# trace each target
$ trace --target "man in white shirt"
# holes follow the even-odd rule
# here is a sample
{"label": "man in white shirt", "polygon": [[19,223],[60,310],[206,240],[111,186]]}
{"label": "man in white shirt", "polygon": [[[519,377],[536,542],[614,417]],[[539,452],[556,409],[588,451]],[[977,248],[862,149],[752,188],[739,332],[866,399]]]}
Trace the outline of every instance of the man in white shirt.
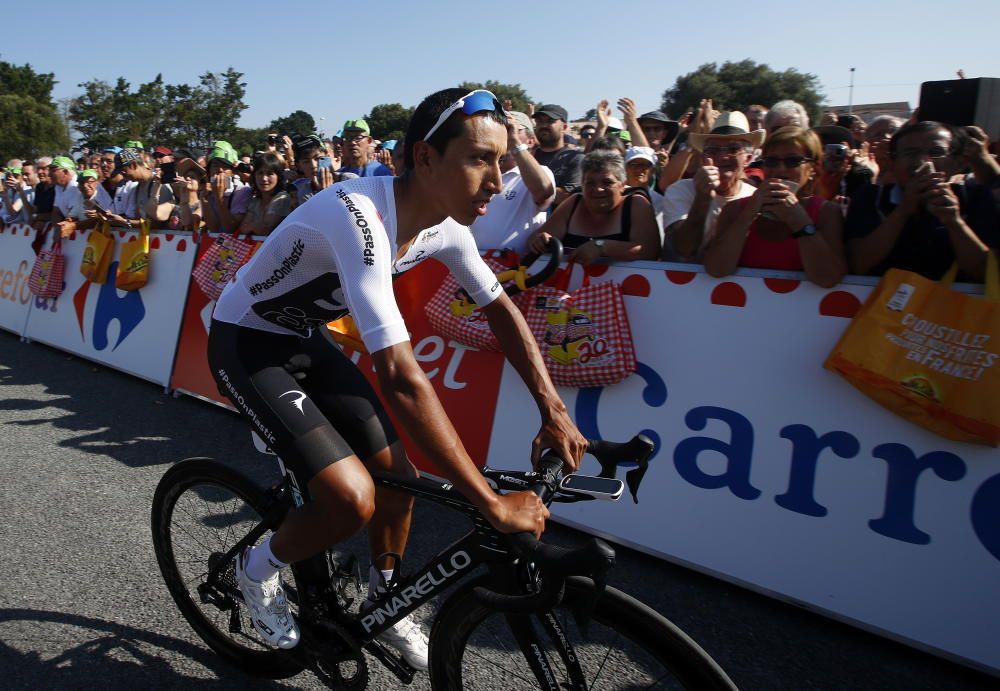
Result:
{"label": "man in white shirt", "polygon": [[[72,204],[78,197],[77,185],[76,164],[69,156],[58,156],[53,159],[49,167],[50,178],[55,188],[55,196],[51,220],[57,223],[72,217]],[[64,228],[62,233],[67,236],[71,230]]]}
{"label": "man in white shirt", "polygon": [[554,175],[550,169],[538,163],[530,150],[535,143],[532,119],[522,112],[510,111],[507,125],[508,137],[507,153],[499,160],[502,177],[503,190],[489,202],[486,215],[478,218],[470,227],[479,249],[511,249],[521,254],[527,253],[527,238],[545,222],[545,210],[554,200],[556,191]]}
{"label": "man in white shirt", "polygon": [[663,224],[665,229],[664,258],[670,261],[702,261],[705,246],[715,233],[718,216],[726,203],[754,194],[756,188],[743,180],[745,169],[755,151],[764,143],[765,131],[761,129],[750,132],[746,116],[741,111],[721,113],[712,129],[708,134],[690,133],[688,142],[692,149],[701,153],[701,165],[693,178],[678,181],[666,189],[663,205]]}

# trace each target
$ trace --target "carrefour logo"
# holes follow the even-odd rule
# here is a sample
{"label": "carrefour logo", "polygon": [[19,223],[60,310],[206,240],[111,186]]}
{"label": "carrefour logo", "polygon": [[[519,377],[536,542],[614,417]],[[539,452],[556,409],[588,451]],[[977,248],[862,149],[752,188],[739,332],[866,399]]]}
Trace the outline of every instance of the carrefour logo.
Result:
{"label": "carrefour logo", "polygon": [[[139,291],[129,291],[120,296],[115,286],[115,278],[118,264],[116,260],[109,267],[105,283],[100,286],[93,312],[90,339],[92,346],[99,351],[105,350],[110,344],[110,334],[112,322],[118,321],[117,338],[111,348],[112,352],[121,345],[143,320],[146,314],[146,309]],[[85,281],[72,298],[82,340],[87,341],[85,322],[91,283]]]}
{"label": "carrefour logo", "polygon": [[[867,529],[890,539],[915,545],[928,545],[934,537],[917,525],[918,482],[958,482],[968,473],[967,462],[955,453],[939,450],[920,455],[907,445],[898,441],[875,444],[871,449],[864,449],[856,436],[844,430],[817,430],[803,423],[791,423],[775,432],[790,443],[787,490],[769,498],[778,506],[787,511],[820,519],[827,517],[831,511],[819,501],[816,490],[823,476],[816,471],[822,455],[884,465],[886,472],[881,515],[868,515]],[[702,405],[691,408],[682,417],[686,431],[681,438],[671,440],[673,469],[680,480],[706,491],[727,492],[744,501],[767,501],[768,497],[750,481],[754,462],[776,463],[779,459],[754,457],[755,443],[768,431],[755,427],[750,418],[737,411],[718,405]],[[996,559],[1000,561],[1000,472],[985,480],[973,493],[967,514],[980,544]],[[580,431],[588,438],[601,438],[598,422],[603,387],[582,388],[577,397],[574,414]],[[636,375],[643,381],[642,402],[650,408],[663,408],[669,398],[664,378],[652,366],[639,362]],[[709,472],[699,463],[703,454],[724,459],[721,472]],[[655,457],[660,451],[670,452],[661,436],[652,430],[643,430],[656,444]],[[721,424],[729,431],[728,438],[697,434],[712,425],[716,428]],[[672,472],[661,462],[656,472]],[[664,415],[673,417],[681,412],[664,410]]]}
{"label": "carrefour logo", "polygon": [[31,295],[27,280],[31,272],[27,261],[23,259],[13,271],[0,266],[0,300],[23,304],[30,303]]}

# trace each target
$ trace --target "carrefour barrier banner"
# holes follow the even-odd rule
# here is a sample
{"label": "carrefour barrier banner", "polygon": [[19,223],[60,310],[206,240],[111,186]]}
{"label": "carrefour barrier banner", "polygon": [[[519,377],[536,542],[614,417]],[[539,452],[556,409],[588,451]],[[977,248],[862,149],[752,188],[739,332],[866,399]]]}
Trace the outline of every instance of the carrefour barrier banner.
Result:
{"label": "carrefour barrier banner", "polygon": [[27,225],[14,224],[5,226],[0,223],[0,328],[22,335],[27,321],[31,302],[34,298],[28,288],[28,281],[36,256],[31,244],[35,237],[35,230]]}
{"label": "carrefour barrier banner", "polygon": [[[556,506],[558,517],[668,558],[949,655],[1000,671],[1000,452],[989,447],[952,442],[905,421],[871,401],[821,365],[871,286],[843,284],[830,292],[797,280],[737,276],[719,281],[701,273],[642,263],[643,269],[621,263],[597,279],[622,281],[639,361],[639,372],[615,387],[560,391],[585,436],[622,441],[644,430],[658,445],[635,506],[626,494],[618,505],[595,502]],[[489,457],[494,466],[525,458],[538,421],[535,407],[513,369],[504,369]],[[583,468],[597,474],[593,460]]]}
{"label": "carrefour barrier banner", "polygon": [[106,283],[100,286],[86,281],[78,269],[87,240],[87,231],[65,238],[62,247],[66,260],[65,288],[58,298],[48,299],[33,298],[26,333],[27,337],[164,385],[168,385],[188,285],[195,253],[190,233],[154,234],[151,238],[150,280],[141,290],[127,292],[114,288],[121,244],[136,237],[136,233],[115,232],[116,247]]}

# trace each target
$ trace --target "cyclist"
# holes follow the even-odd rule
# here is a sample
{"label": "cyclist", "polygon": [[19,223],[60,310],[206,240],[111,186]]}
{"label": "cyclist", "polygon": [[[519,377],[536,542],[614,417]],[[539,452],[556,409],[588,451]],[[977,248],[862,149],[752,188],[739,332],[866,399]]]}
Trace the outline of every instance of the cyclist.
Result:
{"label": "cyclist", "polygon": [[[392,576],[390,553],[402,554],[407,542],[413,499],[382,488],[374,490],[370,469],[415,476],[398,435],[368,381],[331,338],[325,324],[350,312],[371,355],[384,401],[413,440],[500,532],[542,532],[549,511],[529,491],[498,497],[476,469],[412,353],[407,330],[392,294],[392,275],[432,258],[444,263],[483,310],[506,355],[533,394],[543,422],[532,446],[533,462],[549,447],[576,468],[587,445],[554,389],[526,323],[479,255],[468,225],[485,213],[491,197],[503,189],[498,159],[517,142],[515,129],[492,92],[448,89],[430,95],[415,109],[405,138],[405,170],[400,177],[370,177],[341,182],[318,193],[283,220],[220,296],[214,313],[208,347],[209,363],[218,385],[280,457],[298,487],[305,483],[312,500],[291,512],[273,536],[238,557],[237,577],[257,631],[270,646],[293,648],[300,637],[281,588],[279,570],[291,562],[306,559],[349,537],[367,524],[372,558],[369,598]],[[415,668],[427,669],[427,640],[419,628],[406,618],[382,636]]]}

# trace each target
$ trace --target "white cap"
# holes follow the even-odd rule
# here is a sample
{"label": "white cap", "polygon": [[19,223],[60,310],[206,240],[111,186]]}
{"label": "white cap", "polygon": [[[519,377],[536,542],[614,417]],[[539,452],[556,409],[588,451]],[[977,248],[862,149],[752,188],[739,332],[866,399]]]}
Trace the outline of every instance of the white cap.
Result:
{"label": "white cap", "polygon": [[640,146],[635,146],[628,149],[625,154],[625,164],[637,159],[643,159],[655,166],[656,164],[656,159],[654,150],[650,147]]}
{"label": "white cap", "polygon": [[626,129],[620,119],[611,115],[608,119],[607,125],[608,129],[624,130]]}

